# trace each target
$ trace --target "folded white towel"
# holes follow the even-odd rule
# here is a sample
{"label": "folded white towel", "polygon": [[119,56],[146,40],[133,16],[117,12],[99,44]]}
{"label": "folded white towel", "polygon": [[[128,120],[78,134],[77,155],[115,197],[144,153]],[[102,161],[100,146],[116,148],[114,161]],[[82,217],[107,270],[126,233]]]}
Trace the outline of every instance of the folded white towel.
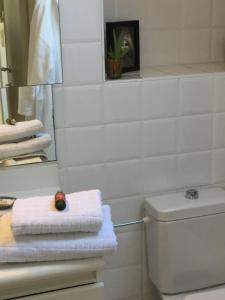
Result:
{"label": "folded white towel", "polygon": [[40,157],[44,160],[47,160],[48,158],[45,152],[43,151],[36,151],[38,152],[34,152],[27,154],[19,155],[12,158],[13,159],[18,160],[22,159],[20,160],[27,159],[36,157]]}
{"label": "folded white towel", "polygon": [[43,125],[41,121],[37,120],[30,120],[32,121],[17,122],[15,126],[5,124],[1,125],[0,126],[0,143],[13,142],[23,138],[29,137],[43,131]]}
{"label": "folded white towel", "polygon": [[51,136],[47,134],[43,134],[35,138],[31,138],[31,139],[16,143],[1,144],[0,147],[0,160],[2,160],[25,154],[27,154],[35,152],[40,151],[50,146],[51,142]]}
{"label": "folded white towel", "polygon": [[43,235],[14,236],[11,227],[11,220],[12,214],[10,213],[3,216],[0,220],[0,262],[23,262],[46,261],[77,259],[103,256],[112,253],[116,250],[117,244],[116,237],[114,233],[113,226],[111,219],[110,206],[103,206],[104,219],[103,224],[100,230],[97,234],[91,233],[87,234],[81,233],[53,234]]}
{"label": "folded white towel", "polygon": [[26,164],[30,164],[44,162],[48,159],[48,157],[44,151],[39,151],[33,153],[16,156],[15,157],[3,160],[0,161],[0,166],[6,167],[11,166],[22,165]]}
{"label": "folded white towel", "polygon": [[31,164],[44,162],[44,161],[40,156],[38,157],[33,157],[22,159],[8,159],[3,161],[2,166],[7,167],[11,166],[15,166]]}
{"label": "folded white towel", "polygon": [[20,199],[16,200],[13,207],[12,228],[15,235],[32,234],[60,233],[67,232],[74,232],[78,231],[83,232],[97,232],[102,225],[103,216],[102,209],[101,192],[98,190],[90,190],[66,195],[67,208],[63,211],[59,211],[55,209],[54,196],[34,197],[35,198]]}

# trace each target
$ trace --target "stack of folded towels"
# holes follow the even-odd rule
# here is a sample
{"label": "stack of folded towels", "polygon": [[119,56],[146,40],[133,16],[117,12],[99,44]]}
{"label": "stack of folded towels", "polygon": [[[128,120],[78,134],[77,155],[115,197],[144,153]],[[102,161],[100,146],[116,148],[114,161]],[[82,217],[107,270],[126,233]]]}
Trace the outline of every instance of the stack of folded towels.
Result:
{"label": "stack of folded towels", "polygon": [[51,142],[51,138],[49,134],[43,133],[44,128],[42,122],[38,120],[32,120],[30,121],[18,122],[14,125],[7,125],[9,124],[0,125],[0,161],[4,161],[11,158],[18,159],[18,160],[25,159],[31,159],[31,157],[41,157],[40,151],[50,146]]}
{"label": "stack of folded towels", "polygon": [[77,259],[102,256],[112,253],[116,250],[117,242],[112,223],[110,207],[106,205],[102,205],[101,194],[100,190],[90,190],[66,195],[66,209],[62,211],[58,211],[55,207],[54,196],[49,196],[21,199],[16,200],[13,207],[12,212],[5,214],[0,219],[0,262],[23,262],[46,261]]}

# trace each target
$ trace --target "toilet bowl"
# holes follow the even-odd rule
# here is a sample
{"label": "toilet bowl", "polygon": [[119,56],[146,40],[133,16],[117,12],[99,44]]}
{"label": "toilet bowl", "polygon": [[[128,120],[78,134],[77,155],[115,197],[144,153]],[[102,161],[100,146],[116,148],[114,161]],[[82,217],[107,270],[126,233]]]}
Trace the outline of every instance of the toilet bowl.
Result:
{"label": "toilet bowl", "polygon": [[161,299],[164,300],[224,300],[225,298],[225,286],[220,286],[222,287],[218,287],[194,292],[171,296],[161,295]]}
{"label": "toilet bowl", "polygon": [[157,289],[159,294],[163,300],[220,300],[225,299],[225,236],[224,232],[225,224],[225,191],[220,188],[208,188],[195,191],[182,192],[146,198],[145,205],[146,215],[151,218],[151,223],[146,225],[146,234],[149,276]]}
{"label": "toilet bowl", "polygon": [[203,291],[192,295],[188,295],[184,297],[184,300],[214,300],[212,299],[219,300],[224,300],[225,298],[225,287],[218,289],[213,289],[209,291]]}

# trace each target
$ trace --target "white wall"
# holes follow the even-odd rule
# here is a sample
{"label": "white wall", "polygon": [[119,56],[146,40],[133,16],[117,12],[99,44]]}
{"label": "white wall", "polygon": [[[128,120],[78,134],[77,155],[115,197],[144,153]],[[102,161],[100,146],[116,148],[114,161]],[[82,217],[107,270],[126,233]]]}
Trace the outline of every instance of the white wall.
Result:
{"label": "white wall", "polygon": [[[145,194],[195,185],[202,185],[225,182],[225,74],[200,77],[132,81],[103,83],[103,40],[102,31],[103,19],[100,0],[60,0],[63,53],[64,84],[55,88],[54,92],[57,150],[62,186],[68,193],[97,187],[102,190],[105,202],[112,204],[114,223],[138,219],[142,214],[142,205]],[[118,231],[119,248],[117,253],[107,259],[107,268],[105,273],[106,299],[143,299],[155,299],[146,275],[144,254],[142,226],[135,226]]]}
{"label": "white wall", "polygon": [[108,21],[138,19],[140,20],[141,34],[141,49],[142,57],[141,61],[143,66],[147,66],[175,64],[209,62],[212,61],[224,61],[225,57],[225,0],[104,0],[105,20]]}

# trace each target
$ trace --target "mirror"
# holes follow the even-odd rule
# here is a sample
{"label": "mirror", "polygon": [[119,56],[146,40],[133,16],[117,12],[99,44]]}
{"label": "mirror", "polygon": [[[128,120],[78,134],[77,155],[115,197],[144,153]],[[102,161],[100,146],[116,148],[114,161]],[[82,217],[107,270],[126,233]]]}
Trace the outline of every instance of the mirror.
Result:
{"label": "mirror", "polygon": [[56,160],[53,114],[52,89],[51,85],[41,85],[39,86],[1,88],[0,93],[0,167],[3,167],[42,162]]}
{"label": "mirror", "polygon": [[21,86],[49,84],[62,83],[62,74],[61,51],[59,15],[58,0],[0,0],[0,87],[6,87],[10,86],[17,87]]}

